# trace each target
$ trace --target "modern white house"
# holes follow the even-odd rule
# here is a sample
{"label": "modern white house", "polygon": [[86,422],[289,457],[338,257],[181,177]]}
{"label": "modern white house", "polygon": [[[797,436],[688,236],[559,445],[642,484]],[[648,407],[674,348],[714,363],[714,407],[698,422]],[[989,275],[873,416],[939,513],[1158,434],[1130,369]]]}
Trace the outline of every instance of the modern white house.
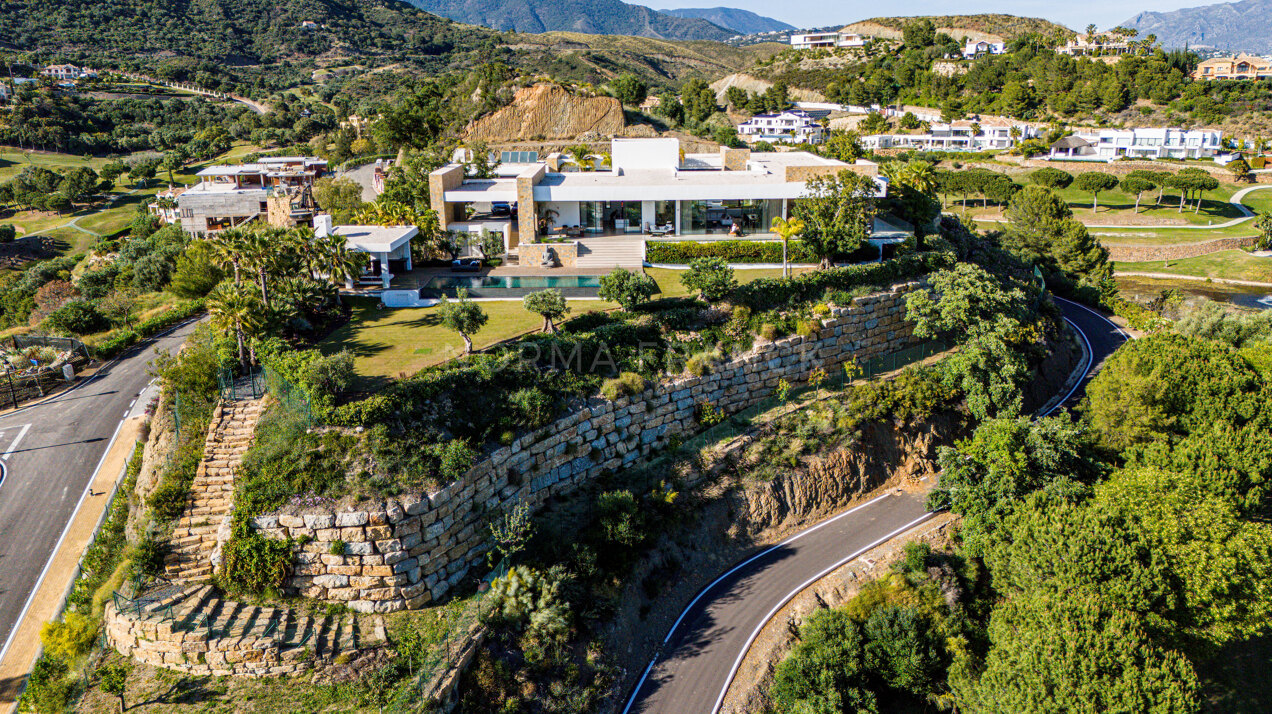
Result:
{"label": "modern white house", "polygon": [[1129,42],[1119,36],[1106,33],[1097,33],[1093,35],[1079,34],[1054,50],[1058,53],[1073,56],[1098,56],[1121,55],[1131,52],[1131,47]]}
{"label": "modern white house", "polygon": [[[420,232],[416,226],[333,225],[333,218],[328,214],[319,214],[314,217],[313,225],[316,236],[337,235],[346,239],[348,250],[370,254],[369,266],[359,282],[379,283],[385,289],[389,289],[391,280],[395,277],[392,271],[394,265],[400,265],[408,273],[414,268],[410,241]],[[346,280],[346,287],[352,289],[354,285],[352,280]]]}
{"label": "modern white house", "polygon": [[751,143],[758,141],[810,144],[821,144],[824,140],[826,131],[819,121],[807,111],[796,109],[773,114],[758,114],[739,124],[736,131],[742,140]]}
{"label": "modern white house", "polygon": [[545,243],[563,267],[589,267],[588,255],[601,256],[608,243],[627,237],[643,247],[643,240],[671,237],[769,237],[773,216],[789,217],[792,203],[807,196],[807,180],[848,171],[874,178],[877,198],[886,196],[887,180],[878,176],[878,165],[864,160],[849,164],[801,151],[763,152],[723,147],[715,154],[685,154],[675,138],[612,139],[609,169],[593,171],[568,170],[567,159],[555,153],[533,163],[500,165],[501,176],[489,179],[468,178],[464,164],[451,164],[430,174],[431,207],[437,212],[442,229],[470,232],[493,221],[506,221],[505,245],[510,254],[519,256],[520,265],[546,264]]}
{"label": "modern white house", "polygon": [[840,30],[825,32],[799,33],[790,35],[790,43],[793,49],[831,49],[845,47],[863,47],[869,39],[859,34]]}
{"label": "modern white house", "polygon": [[973,58],[985,55],[1000,55],[1006,53],[1006,44],[1001,42],[971,41],[969,40],[965,45],[962,53],[965,58]]}
{"label": "modern white house", "polygon": [[906,149],[940,151],[980,151],[1009,149],[1019,141],[1034,138],[1038,135],[1038,130],[1032,125],[1023,123],[1002,125],[996,124],[982,126],[974,130],[971,122],[956,122],[952,124],[932,124],[929,132],[916,134],[885,134],[865,136],[861,138],[862,147],[874,150],[885,149]]}
{"label": "modern white house", "polygon": [[[319,157],[263,157],[249,164],[212,166],[198,172],[199,182],[173,197],[177,200],[177,215],[183,229],[192,234],[213,233],[260,219],[277,226],[311,225],[315,209],[311,192],[314,180],[326,172],[327,162]],[[151,212],[164,218],[156,201],[152,206]]]}
{"label": "modern white house", "polygon": [[1222,151],[1222,132],[1214,130],[1189,130],[1174,128],[1137,128],[1121,130],[1101,130],[1097,132],[1079,132],[1061,139],[1051,146],[1049,158],[1107,161],[1122,157],[1151,159],[1162,158],[1188,159],[1211,158]]}

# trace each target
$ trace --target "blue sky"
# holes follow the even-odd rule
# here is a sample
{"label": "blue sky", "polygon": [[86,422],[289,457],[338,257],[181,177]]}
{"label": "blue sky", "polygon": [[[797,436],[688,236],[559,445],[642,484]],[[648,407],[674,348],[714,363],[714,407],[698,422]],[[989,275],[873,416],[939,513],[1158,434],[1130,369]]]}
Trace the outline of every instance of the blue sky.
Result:
{"label": "blue sky", "polygon": [[945,15],[987,13],[991,12],[1045,18],[1080,31],[1093,22],[1103,30],[1144,11],[1165,11],[1208,4],[1205,0],[1135,0],[1116,2],[1105,0],[1070,0],[1066,2],[1051,0],[1002,0],[998,2],[974,0],[958,2],[927,0],[895,0],[883,3],[857,1],[845,2],[827,2],[823,0],[786,0],[776,3],[771,0],[626,0],[658,9],[681,7],[703,7],[724,6],[740,8],[778,19],[799,27],[813,27],[847,23],[876,16],[915,15]]}

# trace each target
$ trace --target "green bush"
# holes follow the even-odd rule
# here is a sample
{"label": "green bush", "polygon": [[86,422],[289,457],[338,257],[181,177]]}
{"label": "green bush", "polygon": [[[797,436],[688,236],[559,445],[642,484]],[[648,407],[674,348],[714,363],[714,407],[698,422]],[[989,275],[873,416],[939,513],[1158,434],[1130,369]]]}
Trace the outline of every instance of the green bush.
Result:
{"label": "green bush", "polygon": [[731,293],[730,300],[735,304],[748,306],[757,312],[821,299],[827,291],[848,290],[862,286],[882,286],[902,279],[918,277],[953,265],[956,259],[952,253],[940,252],[927,252],[907,255],[880,263],[867,263],[805,273],[786,280],[778,278],[762,278],[740,286]]}
{"label": "green bush", "polygon": [[556,409],[555,401],[551,396],[540,390],[533,387],[527,387],[513,392],[508,398],[509,405],[515,415],[515,420],[518,425],[528,429],[536,429],[545,425],[551,421]]}
{"label": "green bush", "polygon": [[53,312],[46,317],[43,324],[47,328],[53,331],[78,335],[83,335],[98,332],[109,327],[109,322],[97,309],[94,304],[86,300],[73,300]]}
{"label": "green bush", "polygon": [[624,396],[630,396],[642,392],[647,387],[645,378],[638,373],[630,372],[623,372],[618,377],[609,379],[603,383],[601,391],[602,396],[612,401]]}
{"label": "green bush", "polygon": [[[647,256],[650,263],[675,264],[690,264],[694,259],[709,258],[720,258],[729,263],[782,263],[782,246],[780,241],[725,240],[717,241],[650,242],[647,246]],[[814,264],[820,261],[803,241],[793,240],[788,242],[787,257],[789,263],[803,263]]]}
{"label": "green bush", "polygon": [[771,323],[765,323],[760,326],[758,334],[763,338],[767,340],[772,341],[778,338],[779,334],[777,326]]}
{"label": "green bush", "polygon": [[704,351],[693,355],[689,359],[686,364],[686,371],[693,376],[701,377],[711,373],[715,363],[720,357],[719,352],[709,351]]}
{"label": "green bush", "polygon": [[293,541],[289,539],[284,541],[267,539],[251,528],[244,516],[236,519],[231,539],[225,545],[223,552],[223,565],[221,579],[227,590],[234,592],[262,593],[280,586],[291,568]]}
{"label": "green bush", "polygon": [[19,705],[19,711],[27,712],[32,711],[50,714],[64,712],[73,695],[75,683],[67,678],[69,668],[66,662],[48,653],[43,653],[36,662],[29,677]]}
{"label": "green bush", "polygon": [[600,278],[600,289],[598,294],[601,299],[616,302],[626,310],[630,310],[648,299],[659,290],[653,278],[641,271],[630,271],[620,268]]}
{"label": "green bush", "polygon": [[737,283],[734,279],[733,270],[723,258],[698,258],[691,261],[689,270],[684,273],[681,280],[683,286],[688,289],[699,291],[703,299],[713,303],[721,300],[737,287]]}
{"label": "green bush", "polygon": [[71,661],[85,654],[90,650],[97,634],[97,624],[92,618],[77,612],[67,612],[62,621],[50,621],[43,624],[40,633],[40,639],[45,651],[53,656],[66,661]]}

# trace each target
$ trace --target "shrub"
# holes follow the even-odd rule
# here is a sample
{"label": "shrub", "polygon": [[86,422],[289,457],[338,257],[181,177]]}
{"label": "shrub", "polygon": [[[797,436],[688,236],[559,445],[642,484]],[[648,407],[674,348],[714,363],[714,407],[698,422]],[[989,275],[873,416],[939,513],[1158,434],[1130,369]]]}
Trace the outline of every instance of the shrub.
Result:
{"label": "shrub", "polygon": [[223,549],[223,555],[221,579],[229,590],[259,593],[279,587],[291,567],[293,541],[289,539],[284,541],[267,539],[252,529],[245,518],[240,518],[234,525],[232,536]]}
{"label": "shrub", "polygon": [[813,338],[820,334],[821,326],[819,322],[815,320],[801,320],[798,324],[796,333],[805,338]]}
{"label": "shrub", "polygon": [[621,397],[634,395],[643,391],[647,387],[645,378],[636,372],[623,372],[618,377],[606,380],[602,386],[601,393],[606,399],[615,400]]}
{"label": "shrub", "polygon": [[763,338],[770,341],[777,339],[779,335],[777,326],[771,323],[763,323],[759,329],[759,335]]}
{"label": "shrub", "polygon": [[73,694],[74,682],[67,679],[68,667],[66,662],[45,652],[36,662],[29,678],[19,706],[19,711],[60,712],[65,710]]}
{"label": "shrub", "polygon": [[161,255],[155,254],[150,254],[137,261],[133,266],[134,275],[133,284],[140,292],[156,292],[162,290],[169,282],[173,268],[171,263]]}
{"label": "shrub", "polygon": [[[650,263],[689,264],[695,259],[708,258],[719,258],[728,263],[780,263],[782,259],[782,247],[780,241],[763,241],[727,240],[703,242],[690,241],[678,242],[651,242],[647,247],[647,255]],[[803,241],[793,240],[788,243],[787,256],[790,263],[816,263],[820,261]]]}
{"label": "shrub", "polygon": [[180,297],[193,299],[204,297],[225,278],[224,272],[212,262],[213,248],[207,241],[198,240],[191,242],[178,258],[167,290]]}
{"label": "shrub", "polygon": [[340,539],[338,539],[331,542],[329,546],[329,554],[335,556],[344,556],[346,551],[346,545],[344,541]]}
{"label": "shrub", "polygon": [[509,404],[515,414],[514,418],[517,424],[529,429],[535,429],[543,426],[550,422],[555,412],[555,404],[551,396],[540,390],[533,387],[528,387],[513,392],[508,399]]}
{"label": "shrub", "polygon": [[639,504],[631,491],[620,490],[601,493],[597,500],[596,509],[603,534],[606,541],[631,548],[639,545],[644,541],[643,520]]}
{"label": "shrub", "polygon": [[16,236],[16,228],[11,224],[2,224],[0,227],[0,243],[9,243],[15,240]]}
{"label": "shrub", "polygon": [[698,423],[706,427],[714,426],[721,423],[725,420],[726,416],[723,410],[716,407],[710,402],[706,401],[696,404],[695,413],[695,417]]}
{"label": "shrub", "polygon": [[648,299],[658,291],[657,285],[653,278],[642,272],[635,272],[619,268],[600,278],[601,287],[598,295],[603,299],[616,302],[626,310],[630,310]]}
{"label": "shrub", "polygon": [[704,351],[693,355],[689,359],[686,364],[686,371],[695,376],[700,377],[711,373],[714,362],[720,358],[719,353],[712,351]]}
{"label": "shrub", "polygon": [[698,291],[702,297],[709,302],[717,302],[725,298],[738,285],[734,279],[733,270],[723,258],[699,258],[691,261],[690,268],[682,277],[681,281],[685,288]]}
{"label": "shrub", "polygon": [[756,312],[821,299],[828,290],[850,290],[864,285],[878,286],[902,279],[915,277],[952,266],[955,262],[953,253],[939,252],[926,252],[902,256],[882,263],[869,263],[815,271],[788,279],[764,278],[739,286],[730,296],[730,302],[750,307]]}
{"label": "shrub", "polygon": [[63,620],[46,622],[41,628],[40,638],[45,651],[55,657],[69,661],[87,653],[91,648],[97,633],[96,623],[89,617],[77,612],[67,612]]}
{"label": "shrub", "polygon": [[53,331],[83,335],[98,332],[109,327],[109,323],[93,304],[84,300],[74,300],[53,311],[44,321],[44,326]]}

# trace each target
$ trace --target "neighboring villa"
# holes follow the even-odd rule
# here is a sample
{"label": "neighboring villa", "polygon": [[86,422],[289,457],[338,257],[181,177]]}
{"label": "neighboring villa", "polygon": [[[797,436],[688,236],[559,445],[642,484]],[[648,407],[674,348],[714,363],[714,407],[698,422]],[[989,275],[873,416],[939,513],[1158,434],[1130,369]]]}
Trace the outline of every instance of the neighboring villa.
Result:
{"label": "neighboring villa", "polygon": [[579,172],[561,155],[553,152],[542,161],[500,164],[498,177],[490,179],[469,178],[464,164],[451,164],[430,174],[431,207],[437,212],[442,229],[469,232],[496,230],[504,233],[506,249],[524,265],[545,264],[549,256],[539,240],[599,239],[551,249],[576,250],[584,243],[578,263],[562,258],[561,266],[586,267],[583,257],[589,251],[599,254],[606,242],[629,236],[640,244],[645,236],[728,236],[769,237],[772,218],[790,216],[791,203],[805,196],[807,179],[850,171],[875,178],[878,198],[886,195],[887,181],[878,176],[878,165],[864,160],[850,164],[799,151],[754,153],[750,150],[722,147],[718,153],[682,154],[680,142],[675,138],[613,139],[608,170]]}
{"label": "neighboring villa", "polygon": [[1222,132],[1213,130],[1187,130],[1175,128],[1138,128],[1122,130],[1101,130],[1097,132],[1081,132],[1062,138],[1051,146],[1050,157],[1054,159],[1073,159],[1097,161],[1107,161],[1122,157],[1154,159],[1161,158],[1189,159],[1212,158],[1222,151]]}
{"label": "neighboring villa", "polygon": [[69,64],[47,66],[40,73],[59,81],[72,81],[82,79],[98,77],[98,73],[94,70]]}
{"label": "neighboring villa", "polygon": [[1128,54],[1132,52],[1131,45],[1125,40],[1109,34],[1099,33],[1092,35],[1080,34],[1055,50],[1059,53],[1076,57],[1083,56],[1103,56]]}
{"label": "neighboring villa", "polygon": [[965,58],[973,58],[985,55],[1000,55],[1006,53],[1006,46],[1005,42],[968,41],[963,49],[962,53]]}
{"label": "neighboring villa", "polygon": [[1021,140],[1035,138],[1038,134],[1036,127],[1026,123],[979,126],[979,130],[974,131],[973,122],[964,121],[950,124],[932,124],[929,132],[920,134],[884,134],[861,137],[862,147],[873,150],[886,149],[904,149],[954,151],[1007,150]]}
{"label": "neighboring villa", "polygon": [[[318,214],[312,219],[316,237],[335,235],[345,238],[349,250],[370,254],[370,263],[359,279],[361,283],[378,283],[387,290],[395,274],[391,271],[400,267],[406,272],[413,271],[413,258],[410,241],[420,232],[416,226],[343,225],[336,227],[330,214]],[[354,287],[352,280],[346,280],[346,287],[350,289]]]}
{"label": "neighboring villa", "polygon": [[[313,182],[326,172],[327,161],[312,157],[264,157],[253,163],[231,166],[225,165],[206,168],[196,173],[201,181],[173,197],[177,202],[176,216],[183,229],[192,234],[212,233],[260,219],[279,227],[311,225],[316,208],[311,193]],[[151,203],[151,212],[169,220],[156,203]]]}
{"label": "neighboring villa", "polygon": [[805,110],[786,110],[776,114],[759,114],[739,124],[737,128],[739,138],[749,143],[758,141],[806,144],[819,144],[824,141],[826,130],[812,113]]}
{"label": "neighboring villa", "polygon": [[1211,58],[1200,62],[1196,69],[1191,75],[1194,80],[1251,80],[1272,77],[1272,59],[1240,54],[1232,56]]}
{"label": "neighboring villa", "polygon": [[180,220],[179,198],[186,190],[187,186],[175,186],[169,185],[167,189],[155,194],[155,200],[147,205],[150,214],[157,216],[166,224],[177,224]]}
{"label": "neighboring villa", "polygon": [[790,43],[793,49],[830,49],[846,47],[862,47],[867,43],[867,38],[859,34],[840,30],[827,32],[802,33],[790,35]]}

